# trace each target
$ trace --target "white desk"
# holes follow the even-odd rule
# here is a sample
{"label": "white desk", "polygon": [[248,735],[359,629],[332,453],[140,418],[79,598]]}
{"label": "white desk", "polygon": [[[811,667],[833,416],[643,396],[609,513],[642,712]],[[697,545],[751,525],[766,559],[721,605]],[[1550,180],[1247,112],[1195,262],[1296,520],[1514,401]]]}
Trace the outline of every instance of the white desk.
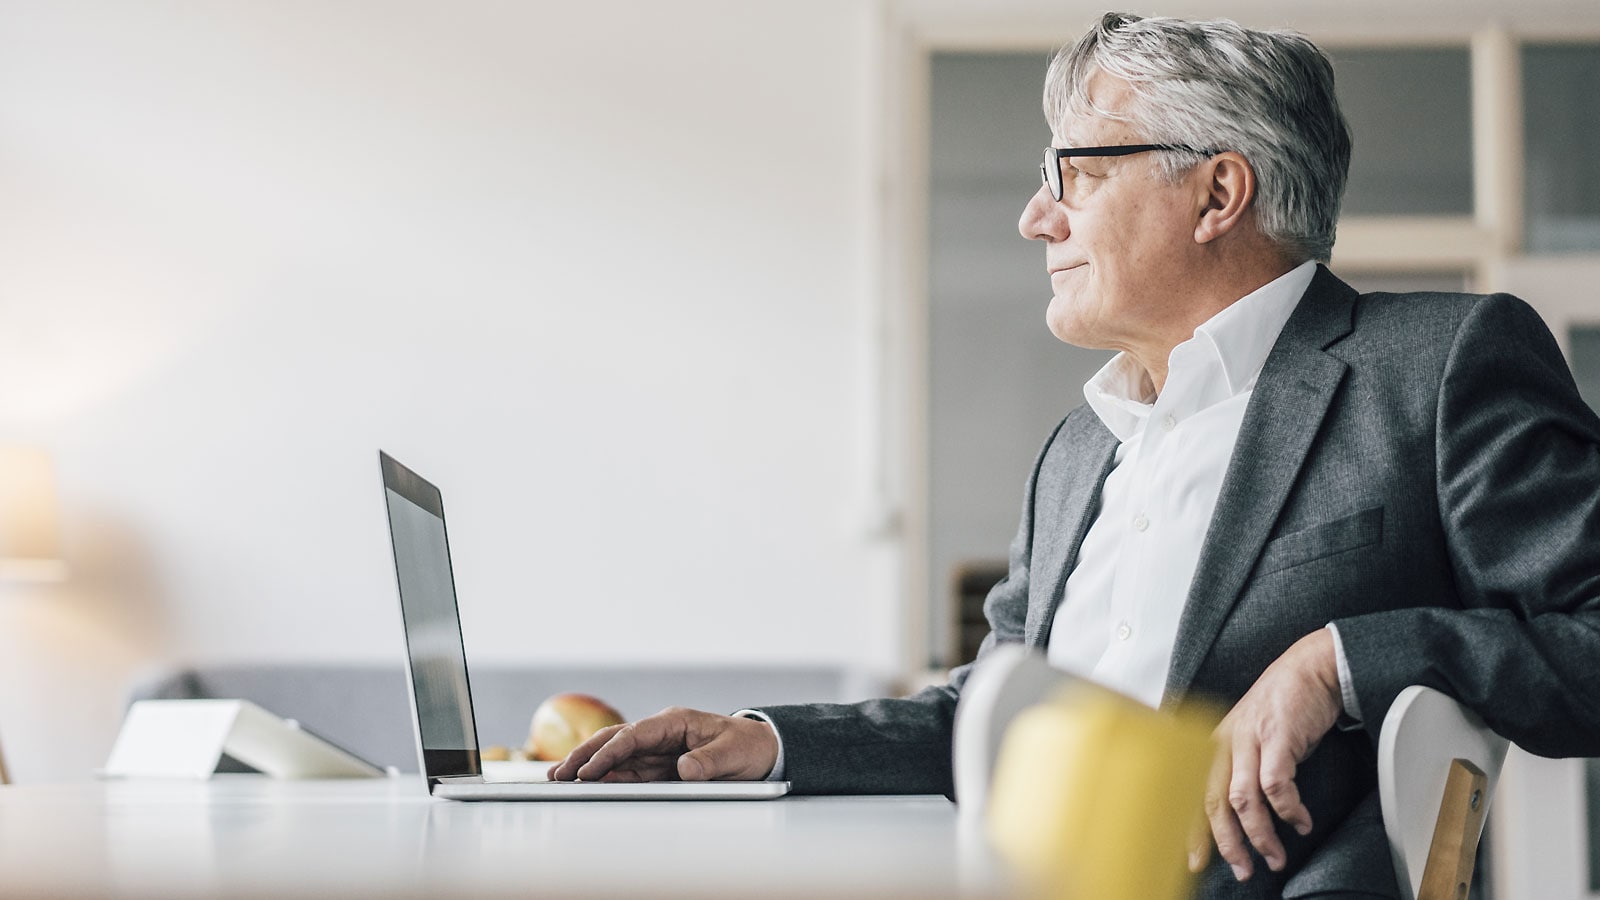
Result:
{"label": "white desk", "polygon": [[940,797],[807,797],[753,802],[577,803],[465,803],[430,800],[415,776],[371,781],[277,782],[258,776],[219,776],[208,782],[125,782],[0,788],[0,898],[57,897],[419,896],[846,897],[992,897],[1006,893],[1004,875],[979,836],[960,825],[954,806]]}

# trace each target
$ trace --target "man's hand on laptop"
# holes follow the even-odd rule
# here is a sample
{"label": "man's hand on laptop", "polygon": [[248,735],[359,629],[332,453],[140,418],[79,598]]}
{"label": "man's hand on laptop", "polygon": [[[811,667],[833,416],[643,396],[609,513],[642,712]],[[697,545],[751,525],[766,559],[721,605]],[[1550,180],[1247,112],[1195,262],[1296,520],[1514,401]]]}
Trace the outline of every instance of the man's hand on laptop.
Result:
{"label": "man's hand on laptop", "polygon": [[679,779],[685,781],[738,780],[765,780],[777,761],[779,742],[771,726],[757,719],[725,716],[691,709],[674,707],[638,721],[601,730],[549,770],[549,779],[561,781],[643,782]]}

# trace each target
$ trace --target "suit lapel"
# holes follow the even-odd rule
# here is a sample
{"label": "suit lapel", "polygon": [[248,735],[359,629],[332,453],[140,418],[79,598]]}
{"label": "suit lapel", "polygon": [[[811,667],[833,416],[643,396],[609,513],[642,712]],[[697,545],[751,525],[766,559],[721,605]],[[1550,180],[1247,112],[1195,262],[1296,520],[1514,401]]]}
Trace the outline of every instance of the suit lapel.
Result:
{"label": "suit lapel", "polygon": [[1231,612],[1295,482],[1347,366],[1322,350],[1349,332],[1356,292],[1321,266],[1265,362],[1246,411],[1208,530],[1178,629],[1165,690],[1164,705],[1182,700]]}
{"label": "suit lapel", "polygon": [[1089,526],[1097,510],[1102,487],[1111,470],[1118,441],[1091,410],[1084,406],[1064,425],[1043,461],[1035,488],[1034,509],[1035,530],[1024,636],[1027,646],[1043,647],[1047,643],[1055,612],[1061,600],[1065,584]]}

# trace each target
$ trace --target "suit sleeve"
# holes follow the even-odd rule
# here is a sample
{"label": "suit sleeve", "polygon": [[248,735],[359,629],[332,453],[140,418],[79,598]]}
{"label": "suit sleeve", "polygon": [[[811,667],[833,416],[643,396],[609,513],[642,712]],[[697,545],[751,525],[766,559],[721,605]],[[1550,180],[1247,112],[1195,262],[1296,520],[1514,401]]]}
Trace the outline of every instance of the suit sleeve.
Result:
{"label": "suit sleeve", "polygon": [[[931,686],[908,698],[873,700],[850,704],[801,704],[760,708],[783,737],[787,779],[796,793],[942,794],[953,797],[952,746],[954,713],[961,689],[974,663],[952,670],[945,685]],[[1045,443],[1027,481],[1020,525],[1009,549],[1008,575],[989,592],[984,607],[990,629],[977,654],[978,663],[998,644],[1023,642],[1029,589],[1035,491],[1041,467],[1066,418]]]}
{"label": "suit sleeve", "polygon": [[1478,301],[1459,326],[1440,381],[1436,420],[1436,496],[1461,608],[1401,608],[1337,621],[1366,725],[1375,738],[1396,695],[1411,683],[1435,687],[1477,711],[1491,728],[1531,752],[1547,756],[1600,755],[1600,460],[1600,422],[1582,399],[1550,333],[1533,309],[1511,296],[1497,295]]}

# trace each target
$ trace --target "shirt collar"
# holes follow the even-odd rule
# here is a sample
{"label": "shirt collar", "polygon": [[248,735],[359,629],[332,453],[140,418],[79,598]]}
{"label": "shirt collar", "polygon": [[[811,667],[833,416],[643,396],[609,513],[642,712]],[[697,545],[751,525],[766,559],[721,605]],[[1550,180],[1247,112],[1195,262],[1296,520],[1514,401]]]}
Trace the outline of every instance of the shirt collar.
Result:
{"label": "shirt collar", "polygon": [[1220,311],[1196,329],[1196,337],[1207,337],[1220,360],[1230,396],[1252,389],[1258,374],[1283,328],[1315,275],[1316,263],[1309,260]]}
{"label": "shirt collar", "polygon": [[1087,402],[1106,426],[1120,442],[1125,442],[1142,429],[1153,407],[1156,396],[1153,384],[1147,372],[1127,353],[1118,353],[1085,384],[1083,390]]}
{"label": "shirt collar", "polygon": [[[1209,394],[1220,394],[1218,401],[1252,389],[1258,374],[1282,330],[1316,272],[1316,262],[1307,261],[1223,309],[1197,328],[1194,337],[1173,349],[1172,363],[1181,355],[1187,360],[1204,347],[1222,375]],[[1125,442],[1142,430],[1157,399],[1148,375],[1127,353],[1118,353],[1083,386],[1087,403],[1119,441]],[[1184,365],[1169,366],[1167,389],[1171,390],[1191,374]]]}

